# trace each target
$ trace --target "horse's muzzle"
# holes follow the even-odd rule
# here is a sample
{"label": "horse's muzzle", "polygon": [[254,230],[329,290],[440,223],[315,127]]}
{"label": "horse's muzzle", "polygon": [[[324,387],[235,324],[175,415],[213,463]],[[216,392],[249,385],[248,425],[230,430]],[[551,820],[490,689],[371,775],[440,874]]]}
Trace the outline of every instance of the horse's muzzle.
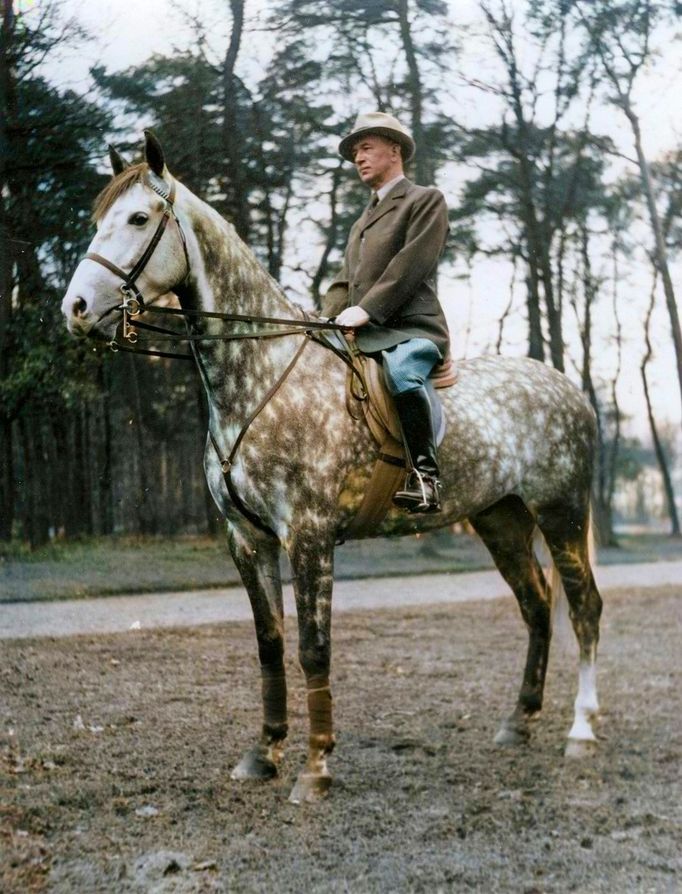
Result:
{"label": "horse's muzzle", "polygon": [[98,317],[93,312],[86,299],[76,293],[65,297],[62,303],[62,311],[69,333],[73,336],[80,339],[88,337],[113,337],[119,322],[114,313],[120,306],[115,304]]}

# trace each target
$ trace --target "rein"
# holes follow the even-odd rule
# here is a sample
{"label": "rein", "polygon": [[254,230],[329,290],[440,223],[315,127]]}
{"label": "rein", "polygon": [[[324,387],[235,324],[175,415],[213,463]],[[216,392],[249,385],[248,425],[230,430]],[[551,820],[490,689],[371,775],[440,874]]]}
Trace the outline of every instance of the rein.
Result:
{"label": "rein", "polygon": [[[190,360],[196,359],[192,352],[178,353],[137,347],[139,340],[138,329],[156,334],[145,341],[181,341],[191,344],[204,341],[231,341],[243,339],[270,339],[302,334],[305,338],[282,374],[271,387],[243,425],[227,458],[223,458],[215,438],[209,427],[209,438],[218,458],[229,494],[236,508],[257,527],[270,534],[275,534],[255,513],[246,506],[237,492],[231,478],[231,474],[239,447],[252,423],[281,387],[296,365],[309,341],[313,341],[330,350],[344,362],[362,386],[357,398],[366,400],[367,392],[365,381],[356,361],[358,351],[353,341],[346,339],[343,328],[336,323],[310,320],[302,309],[303,319],[291,319],[147,305],[137,284],[137,280],[149,262],[171,219],[175,220],[182,245],[187,269],[183,278],[174,289],[186,282],[191,270],[186,238],[174,208],[175,194],[175,180],[168,185],[165,180],[150,173],[146,179],[146,184],[167,202],[162,217],[153,235],[139,258],[128,273],[104,257],[94,252],[88,253],[83,258],[99,263],[123,281],[120,287],[124,302],[105,312],[122,311],[122,336],[130,345],[119,344],[114,337],[108,344],[111,350],[175,359]],[[218,335],[203,335],[189,332],[185,334],[166,327],[144,322],[136,318],[142,313],[181,317],[187,326],[192,319],[214,319],[226,322],[287,327]],[[346,343],[347,355],[324,336],[325,331],[337,331]]]}

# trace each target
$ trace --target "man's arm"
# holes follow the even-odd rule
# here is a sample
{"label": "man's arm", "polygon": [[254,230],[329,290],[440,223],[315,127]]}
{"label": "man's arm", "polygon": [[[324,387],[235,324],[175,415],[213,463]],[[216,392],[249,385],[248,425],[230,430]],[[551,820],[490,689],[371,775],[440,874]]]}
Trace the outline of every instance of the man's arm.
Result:
{"label": "man's arm", "polygon": [[443,249],[448,232],[448,212],[444,196],[437,190],[432,190],[419,197],[415,202],[410,217],[404,246],[392,259],[381,276],[358,304],[370,315],[373,322],[384,325],[415,292],[417,288],[435,269]]}

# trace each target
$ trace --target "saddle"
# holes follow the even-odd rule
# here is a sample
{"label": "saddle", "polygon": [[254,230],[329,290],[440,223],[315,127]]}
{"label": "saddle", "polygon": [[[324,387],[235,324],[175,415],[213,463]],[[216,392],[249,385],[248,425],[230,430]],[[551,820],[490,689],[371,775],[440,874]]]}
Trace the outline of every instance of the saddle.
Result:
{"label": "saddle", "polygon": [[[357,538],[367,536],[385,517],[392,504],[393,496],[404,481],[406,464],[400,421],[391,396],[387,388],[381,363],[369,357],[351,349],[351,355],[354,369],[349,368],[346,383],[346,401],[348,412],[356,419],[362,415],[379,449],[379,453],[360,507],[344,533],[346,538]],[[453,361],[449,358],[435,367],[427,385],[437,430],[437,443],[441,442],[445,429],[445,421],[440,403],[433,389],[442,389],[454,385],[457,377]]]}

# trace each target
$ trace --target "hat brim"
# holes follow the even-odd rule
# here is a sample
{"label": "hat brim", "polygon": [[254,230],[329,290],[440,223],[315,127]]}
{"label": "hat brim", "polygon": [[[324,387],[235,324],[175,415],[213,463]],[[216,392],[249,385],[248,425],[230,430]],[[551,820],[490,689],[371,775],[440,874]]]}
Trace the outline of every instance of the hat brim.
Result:
{"label": "hat brim", "polygon": [[403,155],[403,161],[406,163],[411,160],[415,153],[416,146],[413,139],[409,136],[393,129],[379,126],[371,126],[355,130],[340,141],[338,149],[340,155],[349,162],[353,162],[352,147],[360,138],[370,135],[375,135],[384,137],[401,145],[404,150]]}

